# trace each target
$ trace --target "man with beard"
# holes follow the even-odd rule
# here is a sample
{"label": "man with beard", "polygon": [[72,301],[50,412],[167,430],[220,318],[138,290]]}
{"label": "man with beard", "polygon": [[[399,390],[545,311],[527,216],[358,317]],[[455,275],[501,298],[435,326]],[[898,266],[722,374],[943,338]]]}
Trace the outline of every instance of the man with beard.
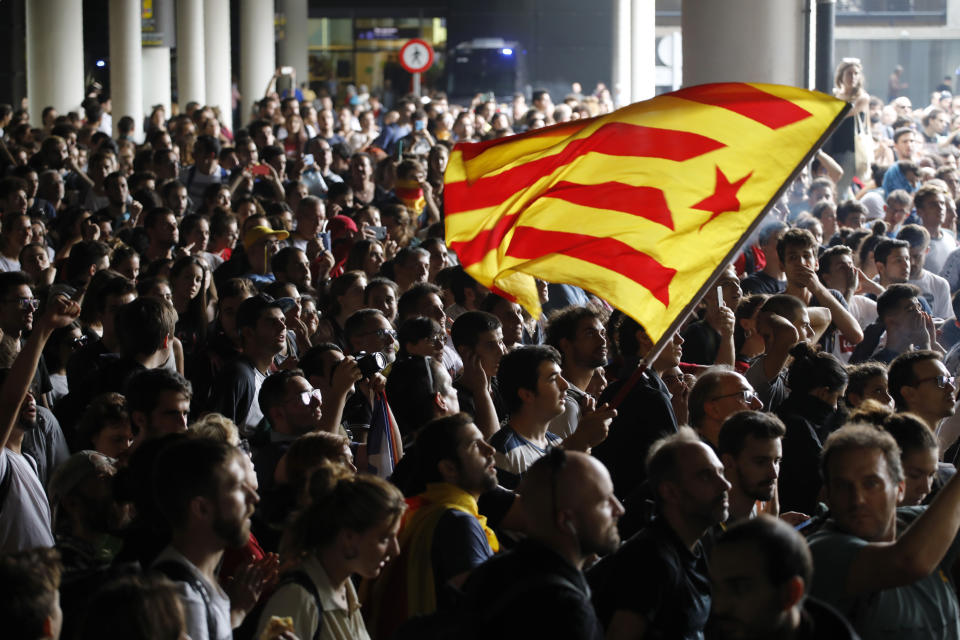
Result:
{"label": "man with beard", "polygon": [[848,424],[830,435],[823,448],[820,466],[831,517],[809,540],[816,568],[811,593],[843,613],[864,639],[943,639],[960,637],[960,607],[949,576],[960,549],[957,536],[960,519],[960,475],[951,478],[928,506],[896,507],[904,495],[905,487],[899,447],[891,435],[867,424]]}
{"label": "man with beard", "polygon": [[468,414],[458,413],[431,421],[419,431],[416,442],[416,483],[421,493],[412,498],[399,535],[400,561],[389,564],[371,590],[369,625],[374,637],[391,637],[399,623],[414,616],[428,614],[444,606],[447,586],[460,587],[475,568],[493,556],[501,547],[486,517],[479,512],[478,501],[481,495],[497,487],[493,450]]}
{"label": "man with beard", "polygon": [[608,638],[702,638],[710,608],[710,591],[705,554],[699,541],[709,529],[727,519],[729,482],[725,479],[723,464],[691,428],[683,427],[678,432],[654,442],[647,459],[648,481],[656,497],[657,513],[652,523],[631,538],[618,550],[591,571],[590,579],[598,615],[605,625]]}
{"label": "man with beard", "polygon": [[201,438],[176,440],[160,453],[154,466],[153,485],[158,506],[171,531],[171,543],[160,553],[152,567],[174,581],[185,615],[188,635],[192,638],[229,640],[259,596],[264,580],[276,575],[276,559],[269,555],[246,571],[239,571],[228,595],[218,584],[217,569],[225,549],[242,547],[249,539],[252,513],[260,498],[249,482],[241,451],[225,443]]}
{"label": "man with beard", "polygon": [[624,511],[613,492],[613,486],[606,468],[589,455],[556,448],[529,467],[525,478],[522,508],[529,536],[510,551],[493,558],[475,569],[463,587],[467,597],[479,611],[483,624],[480,635],[484,637],[515,638],[549,637],[575,639],[599,639],[604,637],[590,600],[590,589],[582,572],[584,564],[592,554],[605,555],[615,551],[620,541],[616,523]]}
{"label": "man with beard", "polygon": [[594,405],[594,401],[586,391],[594,377],[607,362],[607,340],[606,331],[597,312],[587,306],[571,306],[558,311],[550,317],[546,341],[562,354],[561,374],[567,383],[564,412],[551,421],[548,429],[562,438],[571,435],[577,428],[587,409]]}
{"label": "man with beard", "polygon": [[37,427],[37,406],[29,387],[45,343],[55,329],[66,326],[79,316],[79,305],[61,296],[49,302],[46,310],[9,370],[4,370],[0,387],[0,446],[0,486],[7,486],[0,517],[0,554],[38,547],[50,547],[54,546],[48,500],[37,474],[35,462],[20,451],[24,435]]}
{"label": "man with beard", "polygon": [[255,431],[263,417],[258,398],[259,391],[270,370],[275,358],[281,351],[286,343],[286,324],[282,307],[268,295],[260,294],[242,301],[237,311],[236,330],[240,337],[241,354],[225,366],[213,383],[209,409],[220,413],[233,420],[244,435],[249,435]]}
{"label": "man with beard", "polygon": [[786,427],[776,415],[759,411],[738,411],[725,421],[719,432],[719,454],[724,466],[724,473],[731,486],[729,493],[730,512],[728,522],[757,516],[762,503],[770,502],[775,495],[782,456],[782,440],[786,433]]}

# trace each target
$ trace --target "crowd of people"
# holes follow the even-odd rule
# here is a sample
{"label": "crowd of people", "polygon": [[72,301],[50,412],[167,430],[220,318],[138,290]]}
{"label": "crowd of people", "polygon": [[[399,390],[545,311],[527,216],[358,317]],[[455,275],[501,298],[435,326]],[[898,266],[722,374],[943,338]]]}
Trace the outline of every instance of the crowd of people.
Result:
{"label": "crowd of people", "polygon": [[144,121],[145,139],[134,140],[135,122],[121,116],[114,138],[105,97],[87,97],[83,116],[45,109],[36,129],[26,113],[0,105],[0,331],[0,615],[13,638],[130,639],[499,637],[628,638],[958,638],[960,630],[955,564],[960,523],[960,421],[955,412],[960,343],[957,217],[960,104],[941,89],[919,110],[900,96],[887,103],[864,92],[859,61],[841,62],[835,94],[852,105],[849,115],[659,353],[642,325],[575,285],[537,281],[544,312],[539,318],[485,288],[464,271],[444,241],[444,170],[453,144],[493,139],[612,110],[605,87],[585,96],[578,85],[557,105],[544,90],[504,105],[480,95],[468,106],[451,105],[442,93],[404,99],[387,111],[374,96],[352,94],[340,103],[267,93],[246,125],[230,132],[212,108],[194,104],[170,118],[159,108]]}

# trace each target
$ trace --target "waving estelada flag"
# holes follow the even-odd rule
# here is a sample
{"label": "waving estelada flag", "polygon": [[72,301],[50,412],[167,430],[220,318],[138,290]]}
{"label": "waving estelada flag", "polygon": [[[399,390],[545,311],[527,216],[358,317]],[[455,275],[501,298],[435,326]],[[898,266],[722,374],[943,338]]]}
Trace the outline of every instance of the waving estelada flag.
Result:
{"label": "waving estelada flag", "polygon": [[445,176],[446,241],[471,276],[497,293],[522,304],[535,317],[541,313],[534,276],[550,282],[577,285],[601,297],[642,324],[655,344],[675,326],[790,182],[850,108],[846,103],[824,94],[786,86],[740,83],[722,83],[691,87],[637,103],[600,117],[565,123],[516,136],[454,147]]}

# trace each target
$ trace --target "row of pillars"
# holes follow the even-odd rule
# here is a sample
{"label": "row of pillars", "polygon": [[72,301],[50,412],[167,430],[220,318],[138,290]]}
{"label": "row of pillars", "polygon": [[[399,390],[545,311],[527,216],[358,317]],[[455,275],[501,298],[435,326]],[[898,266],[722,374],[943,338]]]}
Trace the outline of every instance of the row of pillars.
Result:
{"label": "row of pillars", "polygon": [[[770,83],[809,87],[812,79],[810,69],[817,68],[816,89],[829,92],[833,84],[833,38],[834,0],[683,0],[681,15],[683,86],[715,82],[742,81]],[[653,97],[656,85],[655,68],[655,0],[613,0],[613,92],[621,105]]]}
{"label": "row of pillars", "polygon": [[[278,42],[281,64],[295,67],[299,81],[307,79],[307,28],[308,0],[240,0],[239,42],[230,43],[230,0],[176,0],[176,20],[178,96],[181,108],[191,101],[219,107],[226,124],[232,128],[231,44],[240,50],[239,83],[242,115],[249,114],[254,101],[260,98],[276,66],[274,26],[275,8],[286,16],[285,37]],[[809,85],[810,13],[815,6],[830,5],[836,0],[682,0],[683,85],[728,81],[770,82],[805,87]],[[82,0],[31,0],[26,3],[27,43],[27,81],[31,115],[37,122],[44,107],[51,104],[61,112],[76,109],[83,96]],[[141,0],[109,0],[111,92],[115,126],[121,114],[133,116],[139,131],[145,110],[154,104],[164,104],[169,115],[171,67],[169,47],[141,47]],[[621,105],[653,97],[655,90],[655,0],[613,0],[613,92]],[[154,0],[154,5],[172,5],[175,0]]]}
{"label": "row of pillars", "polygon": [[[84,96],[83,0],[32,0],[26,2],[27,92],[31,117],[38,127],[42,109],[51,105],[61,113],[77,109]],[[182,109],[190,101],[218,107],[227,126],[233,128],[230,0],[153,0],[156,9],[175,10],[178,102]],[[141,46],[141,0],[109,0],[110,91],[115,135],[120,116],[131,115],[136,125],[135,138],[140,139],[144,114],[155,104],[163,104],[169,117],[171,98],[171,49],[166,46]],[[245,117],[263,93],[276,67],[275,10],[280,9],[286,17],[285,37],[278,42],[281,64],[295,67],[299,81],[307,80],[307,30],[308,0],[275,0],[251,0],[240,0],[240,29],[238,47],[240,51],[239,87],[241,94],[241,113]]]}

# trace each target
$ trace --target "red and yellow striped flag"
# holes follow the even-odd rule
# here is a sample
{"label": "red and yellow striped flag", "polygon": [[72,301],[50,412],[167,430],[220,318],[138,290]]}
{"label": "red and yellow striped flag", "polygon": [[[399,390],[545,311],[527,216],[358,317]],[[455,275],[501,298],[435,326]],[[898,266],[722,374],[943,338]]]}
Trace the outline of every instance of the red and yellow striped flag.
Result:
{"label": "red and yellow striped flag", "polygon": [[846,111],[846,103],[821,93],[777,85],[722,83],[688,88],[637,103],[600,117],[570,122],[508,138],[455,146],[445,174],[446,239],[468,273],[485,286],[518,302],[536,317],[541,312],[533,276],[552,282],[577,285],[601,297],[641,323],[656,342],[697,295]]}

